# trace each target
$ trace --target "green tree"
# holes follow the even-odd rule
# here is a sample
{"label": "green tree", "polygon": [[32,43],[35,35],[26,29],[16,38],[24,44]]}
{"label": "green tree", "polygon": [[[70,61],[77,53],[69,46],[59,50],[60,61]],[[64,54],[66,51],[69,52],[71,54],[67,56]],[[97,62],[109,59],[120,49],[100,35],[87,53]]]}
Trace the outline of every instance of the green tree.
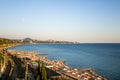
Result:
{"label": "green tree", "polygon": [[44,68],[44,63],[40,61],[38,61],[38,71],[36,80],[47,80],[46,71],[45,66]]}
{"label": "green tree", "polygon": [[36,79],[36,80],[40,80],[40,75],[38,75]]}
{"label": "green tree", "polygon": [[47,80],[46,74],[46,70],[44,66],[43,61],[41,66],[42,74],[42,78],[43,80]]}
{"label": "green tree", "polygon": [[[4,62],[4,59],[1,52],[0,55],[0,63],[2,63]],[[1,65],[2,64],[0,64],[0,65]]]}
{"label": "green tree", "polygon": [[36,80],[42,80],[41,67],[41,63],[42,62],[38,61],[38,67],[37,76]]}

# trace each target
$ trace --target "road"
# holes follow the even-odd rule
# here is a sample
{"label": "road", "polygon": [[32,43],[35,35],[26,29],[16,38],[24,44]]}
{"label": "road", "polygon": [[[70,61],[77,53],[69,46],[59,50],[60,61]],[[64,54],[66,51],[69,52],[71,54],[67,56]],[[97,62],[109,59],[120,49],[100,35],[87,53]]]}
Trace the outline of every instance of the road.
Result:
{"label": "road", "polygon": [[2,80],[13,80],[20,79],[21,80],[25,78],[25,67],[23,63],[18,59],[17,58],[10,55],[7,55],[7,63],[6,67],[5,74],[3,74]]}
{"label": "road", "polygon": [[25,77],[25,69],[24,65],[20,60],[15,57],[10,56],[14,63],[14,67],[12,75],[10,77],[11,80],[15,80],[16,78],[20,79],[24,79]]}

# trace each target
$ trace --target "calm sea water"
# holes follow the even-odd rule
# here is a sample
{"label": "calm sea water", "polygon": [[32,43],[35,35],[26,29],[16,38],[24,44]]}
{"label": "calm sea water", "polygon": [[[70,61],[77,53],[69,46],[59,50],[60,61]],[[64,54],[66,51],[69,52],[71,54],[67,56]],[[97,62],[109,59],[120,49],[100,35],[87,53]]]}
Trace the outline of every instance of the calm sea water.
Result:
{"label": "calm sea water", "polygon": [[44,55],[48,58],[54,60],[65,60],[66,64],[67,65],[71,67],[80,69],[83,68],[91,68],[99,74],[109,79],[110,80],[120,80],[120,44],[28,44],[24,45],[16,46],[9,49],[18,50],[29,51],[33,51],[37,53],[46,53],[49,55]]}

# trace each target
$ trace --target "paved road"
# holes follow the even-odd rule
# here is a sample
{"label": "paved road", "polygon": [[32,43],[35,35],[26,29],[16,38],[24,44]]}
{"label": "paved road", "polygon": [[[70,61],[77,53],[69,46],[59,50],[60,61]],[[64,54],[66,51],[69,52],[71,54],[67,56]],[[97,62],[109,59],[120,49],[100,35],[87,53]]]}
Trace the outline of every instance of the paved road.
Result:
{"label": "paved road", "polygon": [[12,59],[14,63],[14,67],[13,72],[10,78],[12,80],[17,79],[15,78],[24,79],[25,77],[25,68],[23,63],[20,63],[22,62],[15,57],[12,57],[11,55],[11,59]]}

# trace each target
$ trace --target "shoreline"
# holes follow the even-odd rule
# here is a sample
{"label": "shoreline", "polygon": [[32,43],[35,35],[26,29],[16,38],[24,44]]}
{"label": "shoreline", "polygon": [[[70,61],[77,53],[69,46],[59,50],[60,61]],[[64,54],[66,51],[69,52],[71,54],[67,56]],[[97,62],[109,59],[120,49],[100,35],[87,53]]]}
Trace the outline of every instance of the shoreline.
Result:
{"label": "shoreline", "polygon": [[[22,59],[24,57],[31,59],[31,61],[40,60],[47,64],[48,65],[44,66],[56,72],[62,74],[60,75],[64,75],[78,80],[86,79],[93,78],[99,80],[107,80],[107,79],[96,73],[92,68],[88,68],[78,69],[70,67],[66,65],[64,60],[51,60],[46,57],[43,55],[42,56],[39,54],[34,53],[36,52],[27,52],[23,51],[11,50],[10,48],[10,50],[7,49],[15,46],[23,45],[25,44],[9,44],[6,46],[1,48],[0,46],[0,50],[5,49],[9,50],[8,51],[8,52],[12,53],[12,56],[14,52],[16,56]],[[17,56],[18,55],[20,56]]]}
{"label": "shoreline", "polygon": [[32,60],[33,61],[40,60],[44,62],[44,63],[48,65],[44,66],[54,71],[67,76],[72,77],[78,80],[82,80],[79,78],[86,78],[84,79],[91,78],[91,76],[95,78],[95,79],[102,80],[107,80],[107,79],[97,74],[92,68],[88,68],[78,69],[70,67],[66,65],[64,60],[51,60],[46,57],[42,55],[42,56],[33,52],[18,51],[16,50],[9,50],[11,54],[11,51],[13,53],[17,53],[18,56],[19,54],[19,58],[21,58],[26,57]]}

